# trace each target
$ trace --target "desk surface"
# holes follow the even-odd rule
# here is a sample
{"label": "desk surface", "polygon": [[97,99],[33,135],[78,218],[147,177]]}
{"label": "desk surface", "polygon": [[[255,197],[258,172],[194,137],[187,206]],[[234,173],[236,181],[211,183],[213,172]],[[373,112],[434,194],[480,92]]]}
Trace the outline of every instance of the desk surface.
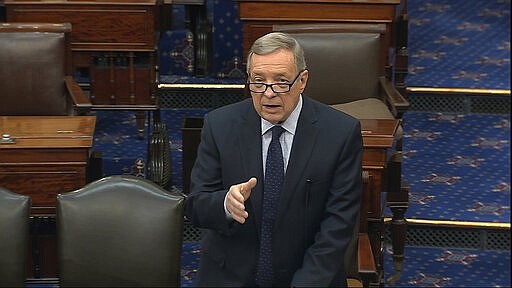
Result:
{"label": "desk surface", "polygon": [[0,144],[0,149],[41,148],[55,148],[78,147],[91,147],[93,142],[93,135],[95,127],[95,116],[0,116],[0,132],[2,136],[12,139],[12,141],[3,140]]}
{"label": "desk surface", "polygon": [[372,148],[389,148],[393,146],[395,134],[397,130],[399,124],[399,120],[393,119],[362,119],[360,120],[363,139],[363,146],[366,148],[374,147]]}

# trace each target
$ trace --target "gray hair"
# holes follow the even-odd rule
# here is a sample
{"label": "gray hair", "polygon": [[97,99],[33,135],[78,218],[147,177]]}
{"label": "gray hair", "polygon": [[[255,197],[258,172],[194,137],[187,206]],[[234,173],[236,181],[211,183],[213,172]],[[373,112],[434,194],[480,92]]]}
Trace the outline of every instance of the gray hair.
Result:
{"label": "gray hair", "polygon": [[250,67],[252,59],[252,54],[263,55],[269,54],[276,51],[280,49],[285,49],[290,51],[294,54],[295,63],[297,71],[300,71],[306,69],[306,63],[304,55],[303,49],[296,39],[290,35],[285,33],[279,32],[273,32],[260,37],[253,44],[248,54],[247,61],[247,74],[250,75]]}

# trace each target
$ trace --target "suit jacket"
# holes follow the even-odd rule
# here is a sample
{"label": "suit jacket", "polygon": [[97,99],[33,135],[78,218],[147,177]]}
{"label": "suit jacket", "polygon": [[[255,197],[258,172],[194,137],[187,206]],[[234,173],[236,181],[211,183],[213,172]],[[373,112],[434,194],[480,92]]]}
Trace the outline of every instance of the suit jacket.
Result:
{"label": "suit jacket", "polygon": [[[303,107],[300,114],[288,164],[273,236],[274,286],[346,286],[346,279],[343,265],[344,254],[353,234],[354,226],[357,222],[362,185],[361,176],[362,137],[359,122],[350,116],[304,96]],[[195,164],[191,173],[191,191],[186,202],[186,214],[194,226],[202,228],[202,251],[196,286],[253,286],[258,254],[263,185],[263,174],[261,121],[253,106],[251,98],[240,102],[223,107],[206,114]],[[246,181],[255,176],[258,181],[245,205],[249,215],[244,224],[226,218],[223,202],[230,185]]]}

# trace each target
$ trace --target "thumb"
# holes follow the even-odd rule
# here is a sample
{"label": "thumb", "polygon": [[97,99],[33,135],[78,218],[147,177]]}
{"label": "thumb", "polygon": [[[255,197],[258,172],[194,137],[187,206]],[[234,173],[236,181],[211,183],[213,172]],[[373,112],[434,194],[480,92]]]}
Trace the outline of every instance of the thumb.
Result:
{"label": "thumb", "polygon": [[244,197],[244,200],[247,200],[249,197],[251,193],[253,188],[255,187],[257,183],[257,179],[254,177],[252,177],[246,182],[242,184],[242,190],[241,192]]}

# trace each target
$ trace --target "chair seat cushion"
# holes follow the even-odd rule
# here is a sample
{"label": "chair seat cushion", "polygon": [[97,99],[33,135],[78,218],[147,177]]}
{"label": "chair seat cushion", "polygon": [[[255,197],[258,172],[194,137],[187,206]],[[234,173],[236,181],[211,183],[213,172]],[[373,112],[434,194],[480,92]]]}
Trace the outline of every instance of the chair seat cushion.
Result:
{"label": "chair seat cushion", "polygon": [[[376,98],[369,98],[365,99],[354,101],[347,103],[330,105],[334,108],[341,111],[346,113],[358,119],[395,119],[393,115],[388,108],[385,103],[380,100]],[[401,139],[403,133],[401,125],[397,128],[396,137],[397,139]]]}
{"label": "chair seat cushion", "polygon": [[354,101],[347,103],[330,105],[336,109],[342,111],[358,119],[394,119],[393,114],[389,110],[385,103],[380,100],[376,98],[369,98],[365,99]]}

